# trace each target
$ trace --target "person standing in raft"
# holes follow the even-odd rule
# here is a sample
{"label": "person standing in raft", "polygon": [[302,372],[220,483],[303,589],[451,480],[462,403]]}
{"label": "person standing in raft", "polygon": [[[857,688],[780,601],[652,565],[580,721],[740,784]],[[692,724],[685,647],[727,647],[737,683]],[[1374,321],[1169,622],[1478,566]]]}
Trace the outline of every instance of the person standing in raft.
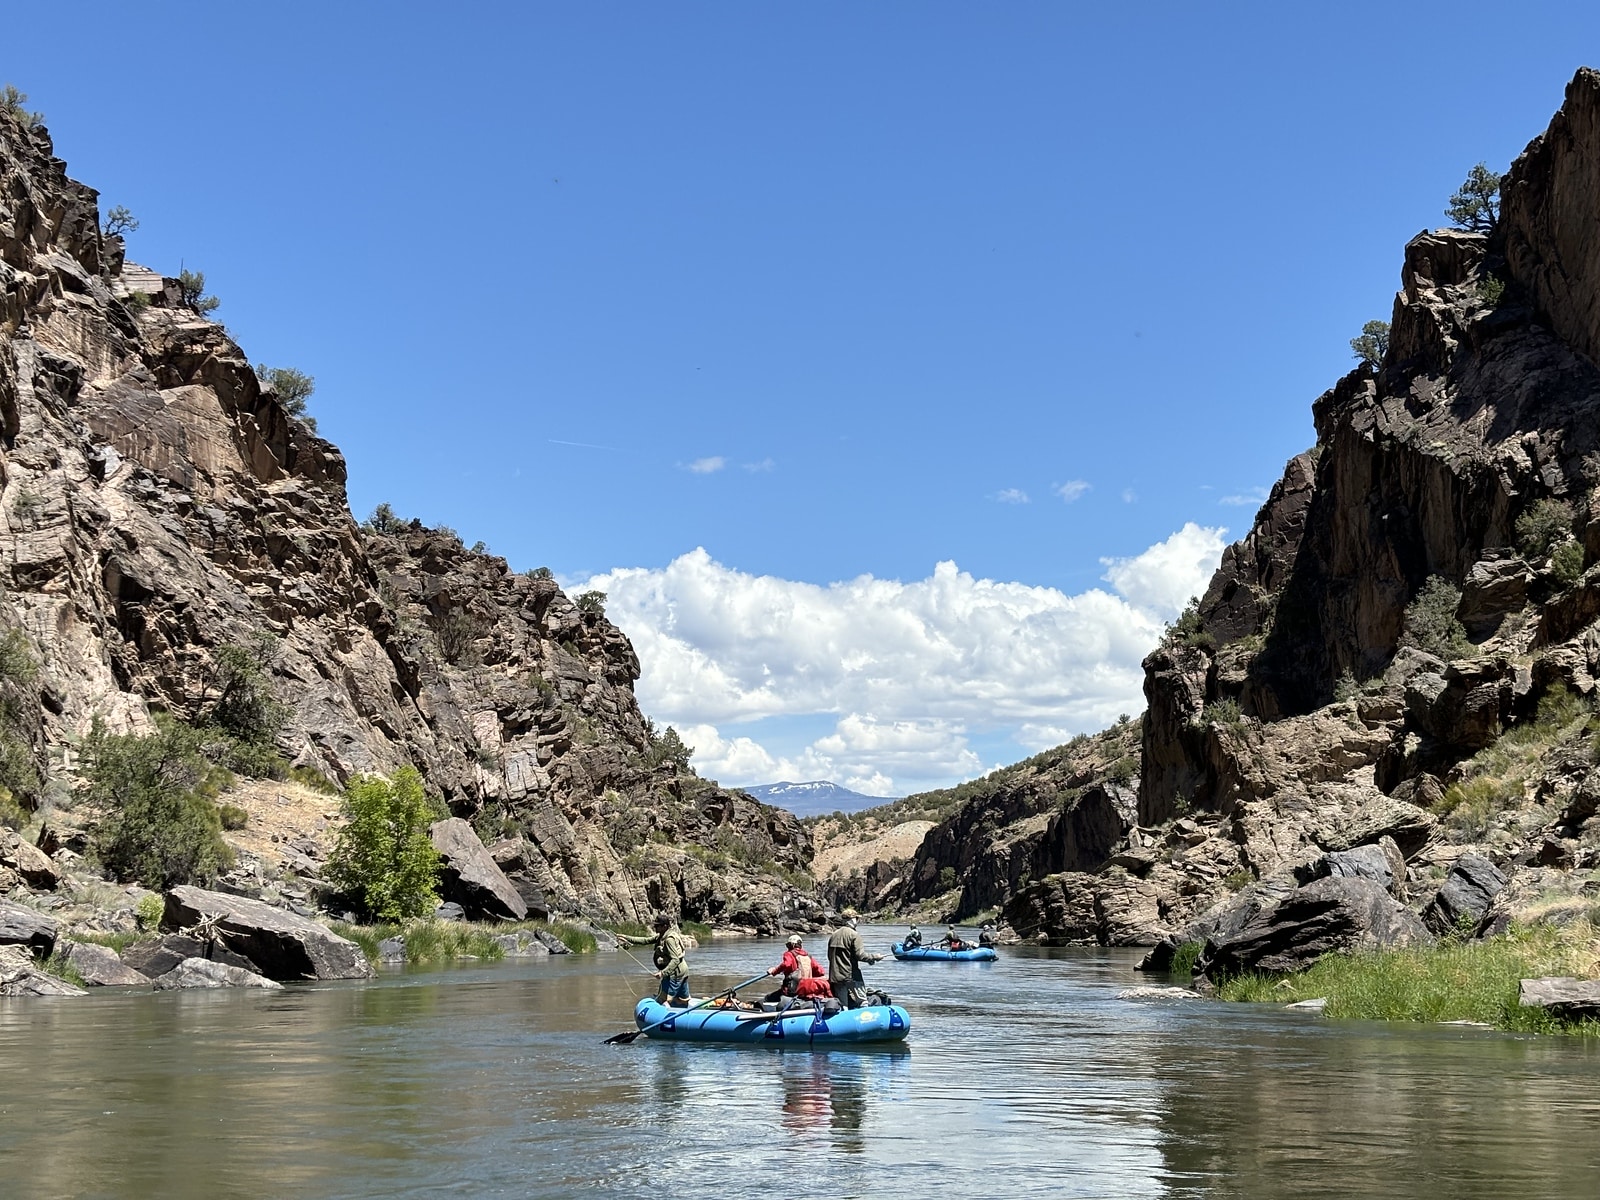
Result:
{"label": "person standing in raft", "polygon": [[804,1000],[828,998],[833,995],[822,966],[804,949],[801,936],[795,933],[787,939],[785,952],[779,964],[766,972],[770,976],[783,975],[783,984],[766,998],[770,1001],[776,1001],[784,997]]}
{"label": "person standing in raft", "polygon": [[650,939],[618,934],[619,940],[628,944],[651,944],[653,948],[653,962],[656,968],[655,976],[659,981],[658,1002],[674,1007],[687,1007],[690,1003],[685,938],[667,913],[663,912],[656,916],[654,923],[655,937]]}
{"label": "person standing in raft", "polygon": [[883,955],[866,952],[857,929],[858,916],[854,909],[848,908],[842,912],[842,923],[833,933],[828,941],[829,981],[834,997],[848,1008],[861,1007],[867,1000],[867,989],[861,969],[861,963],[876,963],[882,959]]}

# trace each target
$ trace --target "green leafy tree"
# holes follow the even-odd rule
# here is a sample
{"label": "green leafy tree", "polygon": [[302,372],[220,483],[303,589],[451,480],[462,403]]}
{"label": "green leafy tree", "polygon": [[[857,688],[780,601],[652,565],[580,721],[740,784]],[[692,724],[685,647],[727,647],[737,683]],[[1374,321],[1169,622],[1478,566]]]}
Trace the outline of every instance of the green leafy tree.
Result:
{"label": "green leafy tree", "polygon": [[669,726],[659,736],[655,735],[652,727],[649,731],[653,759],[656,764],[668,763],[678,770],[687,770],[695,748],[686,745],[674,727]]}
{"label": "green leafy tree", "polygon": [[397,771],[391,781],[378,776],[361,776],[352,781],[344,797],[344,811],[349,820],[338,836],[327,870],[330,880],[356,898],[370,915],[389,922],[431,914],[438,902],[436,887],[441,860],[428,835],[428,825],[437,813],[424,792],[420,774],[410,766]]}
{"label": "green leafy tree", "polygon": [[6,83],[0,91],[0,111],[4,111],[20,122],[26,128],[33,128],[43,123],[45,117],[41,112],[28,110],[25,106],[29,96],[10,83]]}
{"label": "green leafy tree", "polygon": [[233,777],[201,755],[202,734],[173,722],[162,722],[156,735],[106,735],[98,723],[85,744],[87,799],[101,811],[101,820],[90,842],[101,864],[118,879],[136,879],[156,890],[191,882],[207,883],[233,863],[233,854],[221,837],[221,821],[215,798]]}
{"label": "green leafy tree", "polygon": [[1480,162],[1471,169],[1466,180],[1451,197],[1445,212],[1454,225],[1467,230],[1486,233],[1492,231],[1499,219],[1502,175],[1488,169],[1484,162]]}
{"label": "green leafy tree", "polygon": [[399,517],[388,503],[384,502],[376,506],[365,523],[366,527],[373,532],[385,535],[397,535],[405,532],[409,524],[405,519]]}
{"label": "green leafy tree", "polygon": [[120,237],[139,228],[140,222],[127,207],[119,205],[112,208],[103,219],[101,229],[103,235],[109,237],[113,236]]}
{"label": "green leafy tree", "polygon": [[316,428],[316,420],[307,414],[307,401],[316,389],[314,377],[290,367],[270,367],[259,363],[255,369],[257,376],[276,393],[282,407],[288,415],[304,422],[314,432]]}
{"label": "green leafy tree", "polygon": [[1456,614],[1461,600],[1461,591],[1442,576],[1433,576],[1426,581],[1404,613],[1402,641],[1427,653],[1448,660],[1466,657],[1474,650]]}
{"label": "green leafy tree", "polygon": [[607,594],[600,591],[592,590],[580,594],[574,599],[579,612],[603,615]]}
{"label": "green leafy tree", "polygon": [[217,297],[205,294],[206,280],[203,272],[193,272],[185,269],[180,272],[178,281],[182,303],[201,316],[207,316],[218,308],[221,302]]}
{"label": "green leafy tree", "polygon": [[245,645],[223,645],[215,655],[215,673],[219,697],[209,715],[210,722],[225,733],[243,742],[264,747],[272,746],[287,720],[290,710],[274,697],[270,669],[277,656],[277,639],[262,633]]}
{"label": "green leafy tree", "polygon": [[1366,363],[1375,370],[1380,368],[1389,348],[1391,327],[1388,322],[1373,320],[1365,323],[1359,336],[1350,340],[1350,345],[1355,357]]}
{"label": "green leafy tree", "polygon": [[1570,504],[1562,500],[1544,497],[1517,518],[1514,527],[1517,546],[1523,557],[1533,563],[1542,562],[1555,546],[1571,538],[1574,515]]}

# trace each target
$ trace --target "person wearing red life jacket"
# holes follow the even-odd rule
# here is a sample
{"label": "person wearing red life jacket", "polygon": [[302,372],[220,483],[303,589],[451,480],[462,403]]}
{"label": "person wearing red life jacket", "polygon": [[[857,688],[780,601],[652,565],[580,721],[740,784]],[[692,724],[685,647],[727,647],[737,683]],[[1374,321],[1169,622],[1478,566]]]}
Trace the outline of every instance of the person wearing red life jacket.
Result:
{"label": "person wearing red life jacket", "polygon": [[778,964],[766,973],[770,976],[783,976],[783,985],[767,998],[774,1001],[782,997],[803,999],[831,998],[832,994],[825,970],[803,947],[801,935],[793,934],[787,939],[785,952]]}

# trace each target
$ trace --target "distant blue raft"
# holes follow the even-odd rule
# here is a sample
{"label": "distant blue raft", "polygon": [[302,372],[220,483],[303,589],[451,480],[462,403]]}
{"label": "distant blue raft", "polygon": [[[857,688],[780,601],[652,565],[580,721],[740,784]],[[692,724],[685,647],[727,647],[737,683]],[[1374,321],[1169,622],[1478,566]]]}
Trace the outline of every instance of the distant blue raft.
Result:
{"label": "distant blue raft", "polygon": [[977,947],[953,950],[932,946],[907,947],[901,942],[894,942],[891,947],[894,958],[904,961],[940,961],[979,962],[994,961],[999,957],[994,949],[987,947]]}
{"label": "distant blue raft", "polygon": [[897,1005],[870,1006],[844,1010],[825,1018],[818,1017],[815,1007],[809,1004],[789,1010],[789,1015],[741,1012],[728,1009],[708,1008],[678,1013],[650,998],[640,999],[635,1011],[636,1025],[641,1029],[658,1022],[666,1022],[644,1035],[652,1039],[711,1042],[776,1047],[818,1047],[905,1040],[911,1028],[908,1011]]}

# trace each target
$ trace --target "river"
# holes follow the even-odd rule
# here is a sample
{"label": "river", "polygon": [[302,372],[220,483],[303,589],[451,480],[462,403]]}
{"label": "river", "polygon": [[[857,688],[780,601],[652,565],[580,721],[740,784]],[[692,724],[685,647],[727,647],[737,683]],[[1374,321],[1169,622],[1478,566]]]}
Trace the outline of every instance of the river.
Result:
{"label": "river", "polygon": [[[1334,1022],[1299,1012],[1207,1002],[1117,1000],[1118,990],[1142,984],[1131,950],[1007,948],[998,964],[879,963],[868,976],[912,1012],[913,1033],[901,1048],[820,1053],[650,1042],[605,1046],[604,1037],[631,1027],[631,1005],[649,982],[626,956],[603,954],[395,971],[369,983],[297,986],[278,992],[98,992],[85,999],[0,999],[0,1196],[102,1198],[560,1196],[587,1189],[617,1195],[1239,1197],[1589,1197],[1600,1191],[1600,1046],[1575,1038],[1519,1038],[1477,1029]],[[777,959],[777,943],[717,940],[691,955],[696,993],[744,979]],[[863,928],[869,946],[886,949],[894,928]]]}

